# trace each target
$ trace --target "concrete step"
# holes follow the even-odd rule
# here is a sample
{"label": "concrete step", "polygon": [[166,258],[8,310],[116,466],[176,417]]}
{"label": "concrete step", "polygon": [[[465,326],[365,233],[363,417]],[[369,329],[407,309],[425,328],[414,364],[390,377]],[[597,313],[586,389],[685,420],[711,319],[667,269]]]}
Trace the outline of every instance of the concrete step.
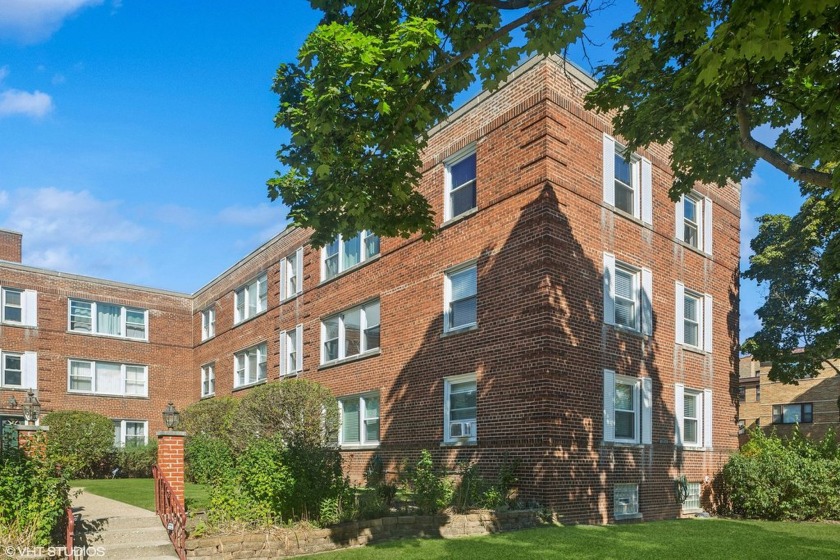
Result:
{"label": "concrete step", "polygon": [[162,526],[158,525],[157,527],[130,529],[113,529],[109,528],[95,533],[89,532],[88,540],[92,543],[92,538],[95,538],[97,543],[105,545],[110,544],[137,543],[169,543],[168,534]]}
{"label": "concrete step", "polygon": [[101,557],[110,560],[136,560],[154,558],[178,559],[172,544],[168,541],[164,544],[129,543],[121,544],[99,545],[92,545],[97,547],[101,546],[104,553]]}
{"label": "concrete step", "polygon": [[88,528],[93,529],[122,530],[128,529],[163,528],[162,524],[159,517],[155,515],[147,517],[114,517],[92,518],[88,517],[83,514],[81,517],[81,524]]}

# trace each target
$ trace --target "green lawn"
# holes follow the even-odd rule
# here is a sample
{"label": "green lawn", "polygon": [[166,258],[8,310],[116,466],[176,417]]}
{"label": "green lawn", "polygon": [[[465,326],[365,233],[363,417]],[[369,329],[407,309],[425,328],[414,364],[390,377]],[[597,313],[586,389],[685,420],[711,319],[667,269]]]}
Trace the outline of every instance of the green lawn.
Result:
{"label": "green lawn", "polygon": [[540,559],[645,560],[691,559],[738,560],[778,560],[784,558],[799,558],[811,560],[840,558],[840,525],[834,524],[741,521],[721,519],[689,519],[616,526],[585,526],[547,527],[488,536],[456,539],[407,539],[331,553],[317,554],[318,559],[374,559],[427,560],[457,558],[461,560],[498,560],[530,558]]}
{"label": "green lawn", "polygon": [[[71,487],[82,487],[90,493],[130,504],[149,510],[154,510],[154,480],[150,478],[132,479],[77,480],[71,481]],[[202,484],[185,483],[185,496],[187,509],[191,511],[198,511],[203,510],[207,507],[208,499],[208,488]]]}

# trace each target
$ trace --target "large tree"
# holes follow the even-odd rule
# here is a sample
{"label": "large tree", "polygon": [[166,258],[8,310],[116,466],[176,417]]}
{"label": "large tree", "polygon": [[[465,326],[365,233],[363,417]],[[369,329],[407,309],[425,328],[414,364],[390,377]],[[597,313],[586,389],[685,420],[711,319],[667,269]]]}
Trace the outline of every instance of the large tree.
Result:
{"label": "large tree", "polygon": [[756,313],[762,321],[762,328],[744,343],[744,349],[760,360],[772,362],[770,379],[789,383],[818,374],[825,369],[839,374],[838,363],[830,360],[840,357],[840,224],[840,198],[825,187],[804,186],[803,192],[807,197],[798,213],[792,217],[784,215],[766,215],[759,218],[760,226],[758,235],[750,244],[755,253],[744,276],[757,281],[766,291],[766,300]]}
{"label": "large tree", "polygon": [[[295,62],[280,65],[273,86],[281,101],[274,123],[291,131],[291,139],[276,154],[286,169],[269,182],[269,197],[283,199],[296,226],[315,228],[311,242],[317,246],[330,241],[336,233],[352,234],[365,228],[383,236],[407,236],[418,231],[428,238],[435,233],[433,213],[426,199],[415,190],[419,180],[420,152],[426,144],[427,130],[450,112],[455,96],[469,87],[477,75],[484,87],[494,88],[526,54],[556,52],[580,37],[589,11],[589,0],[311,0],[312,6],[325,14],[320,24],[306,39]],[[512,41],[512,32],[522,31],[522,40]]]}
{"label": "large tree", "polygon": [[[617,56],[613,63],[598,69],[601,76],[598,87],[589,97],[589,107],[616,111],[613,121],[616,130],[632,147],[671,142],[672,152],[671,164],[675,177],[671,197],[689,191],[696,181],[720,185],[749,177],[757,160],[762,159],[797,181],[840,192],[840,181],[835,170],[840,157],[840,5],[834,0],[639,0],[640,10],[634,19],[614,32]],[[756,139],[754,130],[763,124],[782,130],[773,146]]]}

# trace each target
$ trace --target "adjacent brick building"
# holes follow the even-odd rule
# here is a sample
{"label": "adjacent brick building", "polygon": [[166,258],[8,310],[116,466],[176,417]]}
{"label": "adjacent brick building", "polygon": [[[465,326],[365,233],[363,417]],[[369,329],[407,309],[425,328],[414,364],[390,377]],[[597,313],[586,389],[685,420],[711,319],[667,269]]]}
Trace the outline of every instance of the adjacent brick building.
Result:
{"label": "adjacent brick building", "polygon": [[[802,433],[815,438],[823,438],[831,427],[837,432],[840,428],[840,377],[832,366],[826,365],[817,377],[799,380],[796,385],[770,381],[768,375],[772,366],[772,362],[759,362],[748,355],[740,358],[739,373],[739,422],[743,442],[747,439],[747,432],[758,425],[768,431],[773,430],[785,437],[791,434],[797,424]],[[840,368],[840,361],[836,361],[835,365]]]}
{"label": "adjacent brick building", "polygon": [[[169,398],[180,408],[201,398],[243,393],[255,385],[295,375],[325,384],[339,397],[342,415],[340,442],[349,474],[357,479],[375,453],[392,469],[427,448],[447,464],[475,459],[490,474],[506,461],[519,459],[520,497],[554,508],[564,520],[593,522],[674,517],[708,499],[710,480],[737,445],[737,287],[739,244],[739,187],[702,187],[676,203],[667,198],[672,179],[665,146],[625,156],[620,141],[613,138],[609,118],[583,110],[582,96],[594,84],[587,75],[555,58],[527,61],[498,91],[480,94],[434,129],[425,152],[420,189],[434,208],[441,231],[433,240],[377,238],[364,232],[314,251],[307,243],[308,232],[289,228],[190,296],[43,271],[11,263],[0,264],[0,285],[37,291],[37,325],[3,324],[2,351],[37,352],[37,387],[46,409],[89,407],[117,419],[146,421],[146,434],[161,428],[160,412]],[[148,367],[148,395],[109,397],[70,392],[74,358]],[[104,303],[105,324],[114,329],[112,304],[123,306],[124,333],[141,336],[140,313],[146,313],[145,339],[74,333],[72,299]],[[693,495],[684,507],[675,502],[673,479],[686,475]],[[83,304],[79,324],[86,327]]]}

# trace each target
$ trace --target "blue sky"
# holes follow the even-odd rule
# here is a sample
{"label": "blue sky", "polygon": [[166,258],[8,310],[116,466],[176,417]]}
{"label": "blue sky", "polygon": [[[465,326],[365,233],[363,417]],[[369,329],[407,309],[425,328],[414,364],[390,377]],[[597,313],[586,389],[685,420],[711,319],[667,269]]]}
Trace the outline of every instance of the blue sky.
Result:
{"label": "blue sky", "polygon": [[[24,233],[24,264],[185,292],[194,291],[286,226],[285,207],[267,200],[265,183],[277,167],[274,154],[287,135],[272,125],[278,99],[269,89],[278,63],[293,60],[299,46],[319,19],[306,0],[193,1],[107,0],[1,0],[0,5],[0,227]],[[755,231],[754,217],[766,213],[794,213],[801,202],[796,185],[765,164],[759,164],[753,177],[743,183],[742,259],[748,255],[748,244]],[[589,31],[597,44],[589,46],[590,62],[577,49],[569,57],[587,70],[610,57],[608,31],[632,15],[630,2],[619,0],[614,7],[595,16]],[[760,304],[757,287],[742,281],[741,338],[752,334],[758,325],[752,311]]]}

